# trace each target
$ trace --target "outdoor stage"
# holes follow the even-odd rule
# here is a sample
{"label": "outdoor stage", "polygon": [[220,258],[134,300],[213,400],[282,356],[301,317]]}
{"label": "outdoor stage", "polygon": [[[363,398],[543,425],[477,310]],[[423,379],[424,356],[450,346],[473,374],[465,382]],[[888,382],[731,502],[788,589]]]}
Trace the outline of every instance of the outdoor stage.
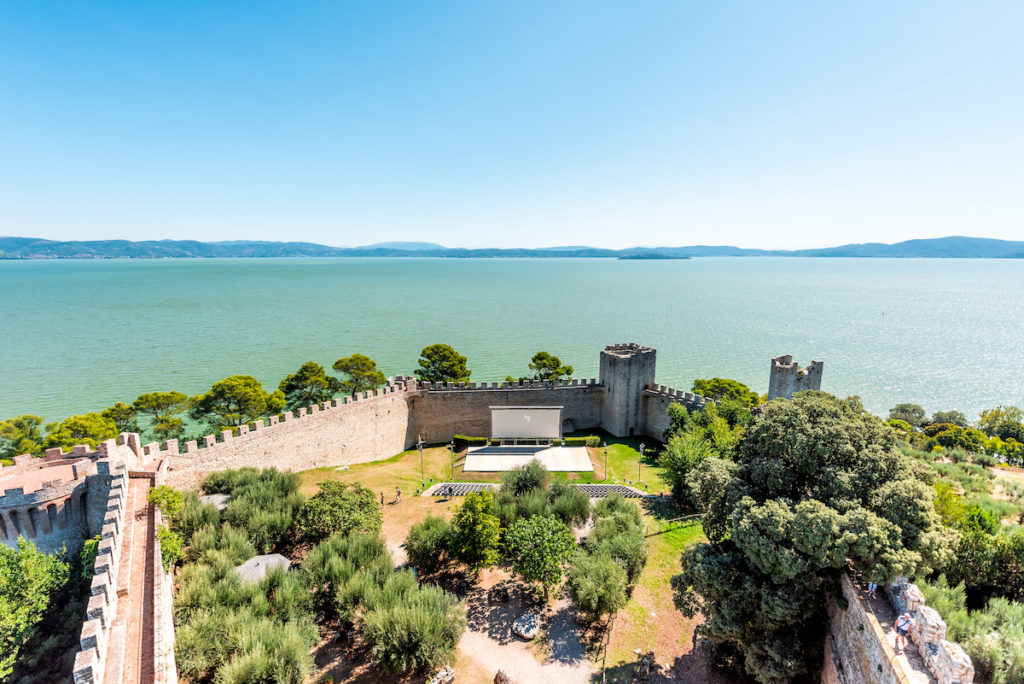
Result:
{"label": "outdoor stage", "polygon": [[594,472],[586,447],[545,446],[519,445],[516,446],[494,446],[472,447],[468,449],[463,468],[463,472],[492,472],[507,471],[526,464],[533,460],[538,460],[550,472]]}

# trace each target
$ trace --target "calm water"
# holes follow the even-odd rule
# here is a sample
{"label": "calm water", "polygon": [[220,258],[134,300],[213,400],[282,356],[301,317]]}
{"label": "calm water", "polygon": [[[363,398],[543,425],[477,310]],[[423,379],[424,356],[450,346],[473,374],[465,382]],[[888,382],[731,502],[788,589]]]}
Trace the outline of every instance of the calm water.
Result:
{"label": "calm water", "polygon": [[326,364],[357,351],[373,356],[388,375],[413,372],[420,349],[433,342],[449,342],[468,357],[475,381],[525,374],[528,358],[545,348],[575,366],[577,377],[597,376],[599,350],[609,342],[638,341],[658,348],[658,382],[686,389],[695,377],[725,376],[741,380],[760,392],[767,390],[770,357],[791,352],[802,365],[817,357],[825,361],[823,389],[840,395],[859,394],[869,409],[881,413],[898,401],[915,401],[931,410],[957,408],[973,416],[985,408],[1007,403],[1024,406],[1024,260],[915,260],[722,258],[681,261],[340,259],[0,262],[0,352],[0,417],[32,412],[51,420],[133,399],[143,391],[176,389],[193,395],[226,375],[250,372],[271,386],[308,359]]}

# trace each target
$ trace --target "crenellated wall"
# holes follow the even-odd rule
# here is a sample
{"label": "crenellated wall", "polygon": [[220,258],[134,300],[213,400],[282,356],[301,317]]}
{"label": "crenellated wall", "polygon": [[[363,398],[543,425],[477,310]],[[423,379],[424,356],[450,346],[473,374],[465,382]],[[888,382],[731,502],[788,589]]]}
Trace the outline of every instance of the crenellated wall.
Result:
{"label": "crenellated wall", "polygon": [[126,529],[132,522],[125,512],[128,481],[128,468],[123,462],[111,468],[109,492],[105,504],[106,513],[94,567],[87,612],[87,619],[82,628],[80,641],[81,649],[75,658],[74,675],[75,684],[98,684],[102,682],[111,628],[117,613],[118,593],[118,576],[120,571],[121,551]]}
{"label": "crenellated wall", "polygon": [[945,625],[936,611],[924,605],[924,600],[916,586],[902,582],[889,585],[887,591],[896,615],[908,610],[915,620],[910,637],[921,656],[910,658],[895,651],[890,630],[882,625],[874,609],[864,600],[848,575],[844,574],[840,581],[840,597],[833,597],[828,604],[829,623],[825,641],[825,657],[820,680],[821,684],[912,684],[927,682],[939,684],[972,684],[974,672],[970,659],[959,645],[944,640]]}
{"label": "crenellated wall", "polygon": [[706,402],[711,401],[703,396],[661,385],[646,387],[643,395],[645,420],[643,433],[663,441],[669,428],[668,405],[674,403],[679,403],[692,410],[702,410]]}

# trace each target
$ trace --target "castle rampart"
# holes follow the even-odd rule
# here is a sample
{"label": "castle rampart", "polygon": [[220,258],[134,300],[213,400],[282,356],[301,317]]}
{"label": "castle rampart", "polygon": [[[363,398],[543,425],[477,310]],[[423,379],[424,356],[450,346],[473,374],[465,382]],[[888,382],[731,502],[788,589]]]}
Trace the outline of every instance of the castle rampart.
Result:
{"label": "castle rampart", "polygon": [[[848,575],[844,574],[839,583],[839,595],[831,599],[828,606],[829,622],[825,643],[825,657],[820,680],[822,684],[907,684],[919,682],[942,684],[972,684],[974,675],[971,661],[960,646],[944,640],[946,625],[936,611],[926,606],[919,590],[915,585],[902,582],[892,584],[886,589],[891,607],[879,600],[875,606],[854,584]],[[909,610],[914,620],[910,638],[919,653],[896,653],[894,646],[891,625],[897,615]]]}
{"label": "castle rampart", "polygon": [[769,400],[777,398],[791,398],[794,393],[809,390],[820,390],[823,367],[823,362],[815,360],[806,368],[802,368],[792,360],[792,355],[782,355],[773,358],[771,364],[768,397]]}

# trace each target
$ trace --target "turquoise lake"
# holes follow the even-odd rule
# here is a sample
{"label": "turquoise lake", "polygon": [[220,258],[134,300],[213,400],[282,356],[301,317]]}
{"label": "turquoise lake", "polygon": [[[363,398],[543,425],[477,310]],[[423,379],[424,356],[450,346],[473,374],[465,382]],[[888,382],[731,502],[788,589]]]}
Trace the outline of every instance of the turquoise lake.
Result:
{"label": "turquoise lake", "polygon": [[761,393],[767,390],[770,357],[788,353],[804,366],[813,358],[824,360],[823,389],[842,396],[859,394],[869,409],[880,414],[899,401],[920,403],[929,411],[958,408],[974,418],[981,410],[1003,404],[1024,405],[1024,260],[815,259],[811,258],[709,258],[673,261],[624,261],[601,259],[355,259],[0,261],[0,352],[0,418],[31,412],[52,420],[133,399],[144,391],[176,389],[194,395],[231,373],[253,374],[271,388],[309,359],[328,365],[357,351],[373,357],[388,375],[412,373],[420,350],[432,342],[447,342],[467,356],[476,382],[526,374],[531,354],[543,348],[575,366],[577,377],[597,376],[599,350],[611,342],[636,341],[658,348],[658,382],[687,390],[695,377],[723,376],[739,379]]}

